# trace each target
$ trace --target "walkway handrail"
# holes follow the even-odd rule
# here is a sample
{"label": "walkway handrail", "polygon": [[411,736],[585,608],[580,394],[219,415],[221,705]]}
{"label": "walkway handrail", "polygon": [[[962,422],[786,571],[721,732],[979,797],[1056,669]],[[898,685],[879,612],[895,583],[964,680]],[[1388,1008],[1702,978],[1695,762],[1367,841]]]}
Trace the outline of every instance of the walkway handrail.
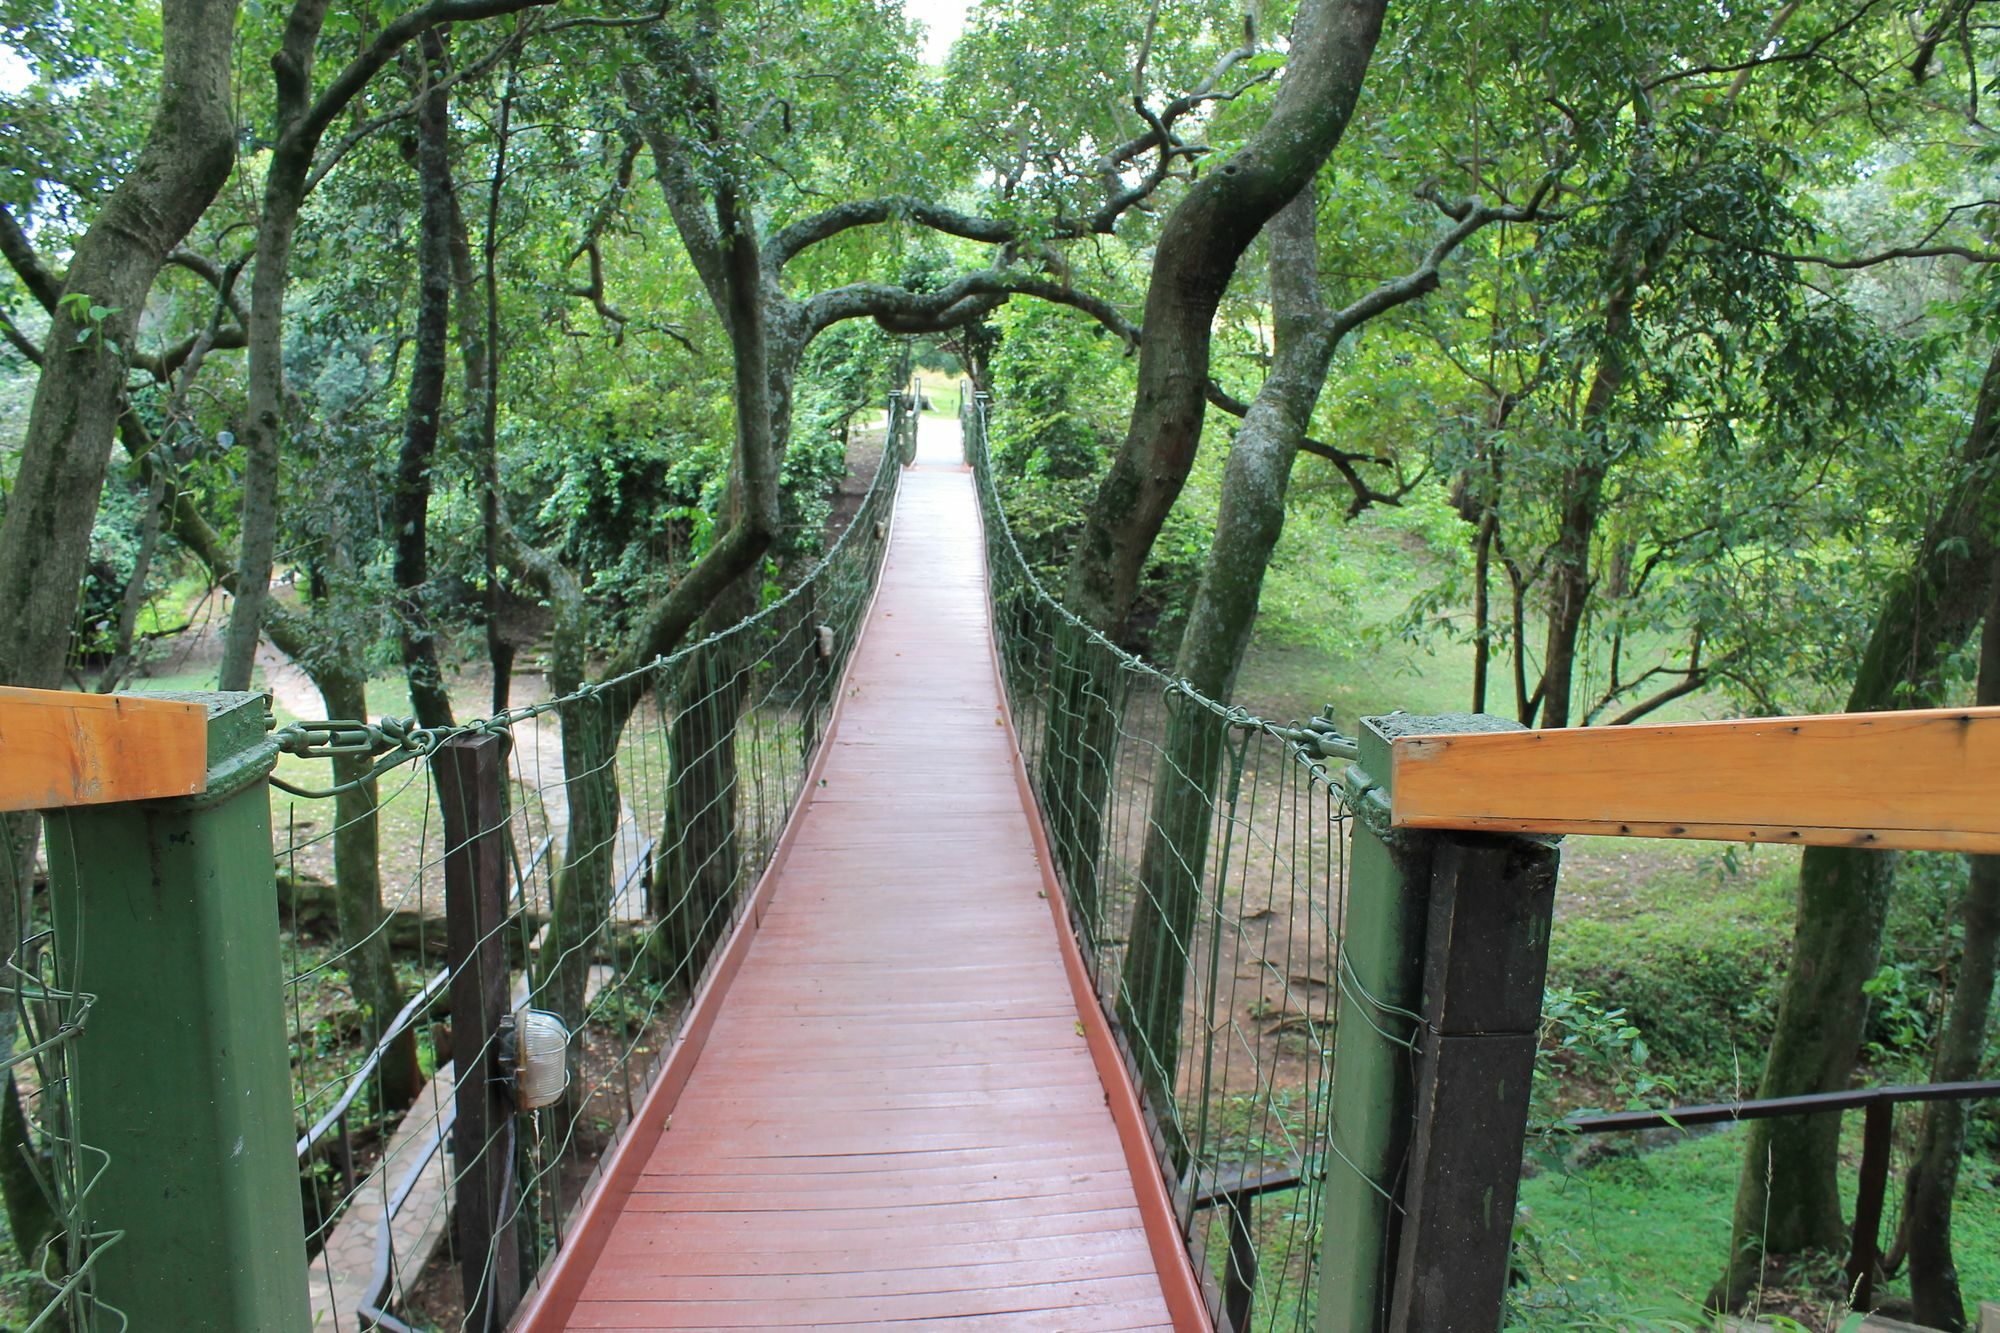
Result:
{"label": "walkway handrail", "polygon": [[[1409,1093],[1418,1110],[1413,1126],[1386,1108],[1373,1117],[1380,1137],[1412,1163],[1398,1200],[1404,1214],[1394,1284],[1354,1284],[1418,1328],[1465,1307],[1500,1309],[1507,1277],[1510,1227],[1467,1221],[1466,1189],[1480,1189],[1495,1216],[1510,1216],[1519,1181],[1534,1044],[1554,913],[1554,836],[1568,833],[1970,852],[2000,851],[2000,828],[1989,795],[2000,782],[2000,708],[1971,708],[1542,730],[1477,716],[1367,718],[1356,781],[1380,824],[1373,836],[1401,864],[1430,870],[1390,876],[1382,902],[1421,926],[1381,955],[1376,989],[1419,998]],[[1858,1309],[1869,1308],[1888,1161],[1889,1114],[1897,1102],[1992,1096],[2000,1084],[1838,1090],[1807,1096],[1572,1118],[1564,1127],[1590,1133],[1866,1109],[1869,1123],[1850,1272]]]}
{"label": "walkway handrail", "polygon": [[961,393],[963,436],[981,504],[995,641],[1026,767],[1093,988],[1150,1115],[1159,1165],[1218,1326],[1243,1328],[1256,1310],[1309,1309],[1316,1291],[1314,1243],[1329,1164],[1325,1070],[1339,997],[1336,935],[1345,897],[1347,797],[1340,775],[1355,746],[1326,718],[1285,726],[1214,699],[1107,638],[1043,586],[1011,525],[992,443],[989,396]]}
{"label": "walkway handrail", "polygon": [[[311,1167],[316,1145],[365,1110],[372,1127],[395,1118],[382,1093],[387,1068],[421,1081],[414,1040],[446,987],[452,989],[456,1099],[412,1131],[452,1150],[454,1189],[502,1167],[497,1216],[477,1220],[496,1243],[468,1253],[476,1320],[506,1320],[516,1256],[529,1275],[548,1255],[575,1197],[574,1156],[642,1090],[693,989],[802,789],[876,576],[902,467],[887,447],[851,520],[794,587],[731,624],[615,678],[457,726],[425,730],[408,719],[295,723],[271,735],[267,697],[246,693],[155,699],[64,694],[33,702],[44,721],[7,729],[0,797],[11,808],[72,807],[48,815],[55,946],[40,953],[56,972],[26,978],[29,1051],[43,1074],[29,1091],[65,1224],[55,1246],[49,1308],[88,1328],[93,1313],[140,1328],[182,1317],[194,1298],[224,1330],[393,1320],[379,1262],[312,1317],[306,1281],[309,1247],[297,1208],[303,1182],[318,1226],[330,1229],[355,1186],[351,1151],[331,1182]],[[552,1108],[492,1120],[465,1108],[498,1099],[500,1025],[466,1022],[458,983],[526,964],[529,1003],[561,1009],[584,1034],[572,1051],[575,1093]],[[341,888],[339,938],[293,894],[285,932],[274,930],[270,785],[323,805],[281,824],[279,853],[295,885],[333,877]],[[390,1005],[375,1002],[394,988],[390,930],[434,931],[439,878],[453,881],[446,966]],[[367,757],[365,772],[319,791],[272,778],[281,751],[296,758]],[[434,1236],[450,1213],[420,1165],[396,1181],[389,1209],[422,1210]],[[488,813],[441,841],[436,820],[448,796]],[[470,924],[453,914],[466,876],[496,907]],[[346,1043],[371,1012],[393,1014],[359,1051]],[[511,774],[491,762],[498,733],[515,734]],[[121,1149],[109,1163],[89,1143],[115,1124]],[[408,837],[381,838],[382,810],[394,810]],[[901,404],[891,406],[889,436],[906,435]],[[532,724],[557,721],[560,746]],[[163,1032],[160,1011],[186,1016]],[[11,690],[0,707],[29,707]],[[515,986],[498,977],[501,1007]]]}

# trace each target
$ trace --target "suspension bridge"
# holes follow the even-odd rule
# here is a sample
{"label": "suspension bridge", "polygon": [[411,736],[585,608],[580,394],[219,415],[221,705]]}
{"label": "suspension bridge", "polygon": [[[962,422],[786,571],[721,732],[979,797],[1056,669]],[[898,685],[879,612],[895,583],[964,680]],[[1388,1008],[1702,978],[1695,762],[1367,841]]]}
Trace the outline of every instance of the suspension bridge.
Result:
{"label": "suspension bridge", "polygon": [[819,1327],[966,1317],[1015,1327],[1077,1330],[1171,1328],[1170,1297],[1192,1318],[1195,1287],[1125,1078],[1067,932],[1060,889],[1040,848],[990,641],[974,481],[940,420],[923,422],[916,466],[903,476],[884,567],[811,781],[740,929],[746,945],[714,975],[702,1000],[700,1051],[656,1087],[525,1321],[524,1328]]}
{"label": "suspension bridge", "polygon": [[[1111,643],[1052,598],[1010,528],[987,446],[985,397],[967,395],[957,428],[896,394],[875,476],[846,529],[794,588],[743,621],[630,673],[462,727],[272,722],[260,695],[157,699],[0,692],[0,809],[47,810],[49,945],[17,967],[25,1035],[13,1059],[51,1153],[44,1173],[63,1220],[40,1318],[100,1329],[521,1328],[1494,1329],[1500,1324],[1562,833],[1999,851],[2000,709],[1537,732],[1478,716],[1278,724],[1214,701]],[[361,1046],[340,1044],[325,998],[387,960],[392,937],[404,957],[443,962]],[[571,1027],[565,1094],[531,1101],[516,1017],[551,1008]],[[317,926],[298,907],[318,874],[351,891],[355,864],[376,865],[374,925]],[[1705,1119],[1863,1107],[1904,1095],[1993,1095],[1973,1085],[1804,1106],[1695,1107]],[[367,771],[321,791],[301,771],[342,755]],[[385,1071],[400,1058],[429,1082],[392,1099]],[[415,1040],[431,1016],[450,1017],[450,1047]],[[1870,1254],[1879,1217],[1860,1209],[1855,1251]],[[289,906],[273,932],[274,847]]]}

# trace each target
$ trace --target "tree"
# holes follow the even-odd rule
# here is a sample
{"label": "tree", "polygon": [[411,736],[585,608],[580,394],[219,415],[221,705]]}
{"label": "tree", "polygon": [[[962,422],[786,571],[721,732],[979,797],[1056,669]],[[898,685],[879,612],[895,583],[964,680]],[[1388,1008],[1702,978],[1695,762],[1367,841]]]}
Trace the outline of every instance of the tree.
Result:
{"label": "tree", "polygon": [[553,0],[436,0],[403,13],[375,30],[323,88],[315,88],[315,67],[331,0],[296,0],[287,14],[278,51],[271,57],[275,90],[275,117],[258,218],[248,334],[249,359],[247,397],[239,438],[245,455],[237,593],[224,641],[220,680],[223,689],[248,689],[273,566],[284,411],[284,334],[285,300],[299,213],[308,194],[344,152],[385,123],[381,117],[368,119],[324,161],[320,151],[324,135],[378,74],[408,43],[441,25],[471,22],[547,4]]}
{"label": "tree", "polygon": [[[1860,712],[1937,703],[1941,660],[1965,640],[1986,610],[2000,527],[2000,350],[1996,350],[1980,382],[1972,420],[1933,517],[1905,571],[1888,586],[1854,679],[1845,711]],[[1848,848],[1810,847],[1801,858],[1797,922],[1774,1035],[1757,1095],[1766,1099],[1844,1087],[1855,1066],[1867,1004],[1860,983],[1875,972],[1894,869],[1893,854]],[[1764,1256],[1816,1250],[1838,1252],[1845,1240],[1838,1190],[1838,1118],[1820,1116],[1752,1122],[1735,1205],[1729,1270],[1709,1298],[1717,1308],[1733,1308],[1761,1277]]]}
{"label": "tree", "polygon": [[[228,177],[234,146],[228,82],[237,0],[163,0],[160,87],[153,118],[138,156],[99,209],[60,279],[43,266],[13,215],[0,211],[0,248],[30,293],[52,313],[20,465],[0,528],[0,617],[12,628],[0,650],[0,683],[44,687],[60,683],[94,515],[124,399],[125,378],[139,319],[160,268]],[[55,1220],[24,1155],[25,1127],[11,1070],[0,1093],[8,1112],[0,1152],[0,1189],[18,1247],[33,1262],[54,1233]],[[8,817],[0,866],[0,939],[11,962],[20,948],[38,820]],[[12,1047],[15,1018],[11,987],[0,1017],[0,1036]]]}
{"label": "tree", "polygon": [[[1925,1103],[1905,1187],[1900,1249],[1908,1256],[1914,1320],[1926,1327],[1957,1330],[1967,1325],[1953,1252],[1953,1206],[1965,1144],[1966,1104],[1957,1100]],[[1977,1079],[1988,1044],[1996,980],[2000,980],[2000,856],[1971,856],[1970,871],[1957,913],[1964,931],[1955,980],[1936,1041],[1930,1080],[1940,1083]],[[2000,705],[2000,577],[1988,574],[1993,593],[1984,612],[1976,703],[1985,706]]]}
{"label": "tree", "polygon": [[[452,293],[452,231],[458,209],[451,171],[449,95],[441,83],[446,74],[444,39],[433,29],[419,39],[423,54],[415,153],[420,196],[417,323],[400,451],[388,519],[395,545],[394,576],[398,594],[398,632],[400,652],[417,721],[426,728],[446,727],[452,724],[452,705],[444,683],[429,600],[429,504],[433,482],[433,460],[441,432],[449,346]],[[467,354],[468,369],[475,364],[475,354]]]}
{"label": "tree", "polygon": [[[1310,182],[1270,223],[1269,267],[1275,342],[1271,371],[1248,410],[1226,462],[1214,535],[1174,664],[1175,675],[1211,700],[1228,703],[1251,638],[1265,575],[1284,525],[1286,489],[1334,355],[1342,340],[1363,324],[1435,290],[1443,262],[1480,229],[1499,221],[1525,221],[1534,215],[1541,196],[1519,206],[1485,206],[1469,200],[1439,205],[1455,222],[1411,272],[1375,287],[1339,310],[1328,309],[1319,287],[1317,190]],[[1186,704],[1170,713],[1166,736],[1155,764],[1132,926],[1120,986],[1120,1015],[1157,1096],[1170,1097],[1178,1055],[1188,944],[1194,937],[1226,739],[1225,720],[1207,708]]]}
{"label": "tree", "polygon": [[1209,350],[1213,318],[1238,260],[1265,225],[1313,176],[1346,129],[1381,30],[1385,5],[1374,0],[1303,0],[1294,18],[1291,55],[1268,119],[1246,144],[1192,186],[1171,212],[1155,247],[1144,320],[1134,407],[1124,442],[1103,479],[1072,558],[1066,600],[1083,617],[1105,633],[1119,633],[1137,588],[1140,569],[1187,476],[1199,443],[1210,383]]}

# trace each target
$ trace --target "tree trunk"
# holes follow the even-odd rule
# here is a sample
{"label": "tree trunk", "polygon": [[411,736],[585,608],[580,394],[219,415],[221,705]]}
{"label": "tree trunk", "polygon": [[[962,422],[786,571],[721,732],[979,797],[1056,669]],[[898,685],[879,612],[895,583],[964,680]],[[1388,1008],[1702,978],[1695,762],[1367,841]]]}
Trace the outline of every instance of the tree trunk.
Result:
{"label": "tree trunk", "polygon": [[[1995,471],[2000,468],[2000,349],[1985,371],[1970,431],[1936,517],[1925,532],[1910,569],[1891,585],[1864,652],[1846,707],[1855,712],[1927,705],[1938,697],[1937,666],[1971,632],[1986,608],[1995,555]],[[1889,853],[1813,846],[1803,853],[1795,937],[1770,1051],[1757,1096],[1767,1098],[1839,1089],[1852,1077],[1867,1009],[1861,988],[1877,967],[1893,862]],[[1824,1116],[1751,1123],[1736,1200],[1729,1270],[1709,1297],[1716,1308],[1732,1308],[1755,1286],[1765,1255],[1839,1249],[1845,1241],[1837,1189],[1838,1118]]]}
{"label": "tree trunk", "polygon": [[277,534],[277,500],[283,420],[283,313],[293,239],[313,150],[291,135],[281,135],[273,151],[264,186],[256,245],[247,338],[246,403],[239,433],[244,452],[238,571],[234,600],[223,638],[218,688],[238,691],[250,689],[257,643],[273,571]]}
{"label": "tree trunk", "polygon": [[[473,455],[479,462],[486,641],[492,681],[492,711],[497,715],[508,708],[515,647],[504,634],[500,616],[502,601],[499,579],[501,514],[497,459],[497,402],[499,367],[499,300],[497,276],[499,241],[499,210],[504,191],[517,70],[511,61],[498,112],[494,170],[489,188],[483,238],[480,284],[483,300],[478,301],[484,334],[464,337],[466,403],[477,411],[478,430]],[[482,327],[472,322],[475,305],[469,277],[459,285],[460,329]]]}
{"label": "tree trunk", "polygon": [[1056,619],[1052,627],[1049,706],[1044,722],[1040,798],[1048,822],[1052,853],[1088,945],[1097,945],[1102,905],[1099,887],[1099,867],[1113,755],[1131,681],[1116,661],[1071,621]]}
{"label": "tree trunk", "polygon": [[[1085,621],[1114,638],[1121,636],[1150,549],[1192,466],[1204,422],[1212,321],[1239,258],[1263,227],[1310,181],[1345,129],[1380,32],[1385,0],[1304,0],[1295,17],[1287,69],[1268,120],[1243,148],[1204,175],[1172,210],[1157,241],[1145,312],[1135,399],[1126,437],[1097,491],[1071,559],[1066,601]],[[1073,630],[1058,627],[1058,654],[1052,670],[1043,795],[1051,822],[1054,848],[1080,914],[1092,921],[1098,895],[1094,877],[1108,792],[1110,746],[1117,732],[1113,698],[1122,685]],[[1065,638],[1076,638],[1072,652],[1060,651]]]}
{"label": "tree trunk", "polygon": [[1613,257],[1613,274],[1601,329],[1597,363],[1580,415],[1583,456],[1565,473],[1556,540],[1551,554],[1549,606],[1542,679],[1538,688],[1541,727],[1567,727],[1570,722],[1575,664],[1579,637],[1591,591],[1590,550],[1601,516],[1603,488],[1612,453],[1609,435],[1611,410],[1627,377],[1624,345],[1632,334],[1634,305],[1651,256],[1664,252],[1672,237],[1660,237],[1646,256],[1630,253]]}
{"label": "tree trunk", "polygon": [[[93,522],[124,398],[127,358],[145,304],[164,258],[197,221],[230,173],[234,144],[229,81],[237,0],[162,0],[162,80],[157,108],[139,155],[78,244],[54,308],[19,464],[0,529],[0,643],[0,684],[53,688],[61,684]],[[9,816],[0,854],[0,947],[8,961],[18,961],[39,819]],[[28,1238],[50,1234],[53,1214],[37,1187],[18,1191],[15,1165],[31,1152],[25,1117],[0,1117],[0,1186],[14,1236]],[[0,988],[0,1044],[12,1050],[16,1025],[12,988]],[[0,1104],[19,1102],[11,1070],[0,1088]]]}
{"label": "tree trunk", "polygon": [[1096,494],[1072,558],[1067,601],[1089,623],[1116,638],[1136,596],[1140,574],[1164,520],[1185,483],[1200,440],[1205,411],[1211,332],[1217,307],[1240,257],[1268,221],[1310,181],[1345,130],[1380,33],[1385,0],[1304,0],[1295,17],[1286,71],[1265,125],[1223,163],[1209,167],[1169,214],[1156,245],[1144,314],[1135,401],[1126,436]]}
{"label": "tree trunk", "polygon": [[[539,989],[542,1001],[559,1014],[574,1032],[583,1022],[588,968],[598,947],[605,938],[621,803],[616,770],[617,739],[624,716],[602,694],[583,698],[563,708],[559,714],[569,820],[562,864],[556,881],[549,934],[539,960]],[[551,686],[559,695],[575,688],[552,676]]]}
{"label": "tree trunk", "polygon": [[[1215,533],[1176,659],[1175,672],[1209,699],[1227,702],[1252,634],[1264,578],[1284,525],[1285,499],[1292,467],[1308,428],[1337,338],[1320,301],[1316,236],[1317,192],[1309,183],[1270,225],[1270,273],[1277,336],[1272,371],[1248,410],[1225,465]],[[1209,709],[1184,699],[1173,710],[1152,778],[1152,800],[1120,993],[1120,1013],[1150,1092],[1164,1103],[1172,1094],[1190,949],[1197,935],[1217,787],[1228,738],[1227,725]]]}
{"label": "tree trunk", "polygon": [[61,684],[96,509],[124,399],[126,365],[143,309],[163,259],[193,226],[228,176],[234,151],[228,82],[236,0],[166,0],[162,7],[163,75],[158,109],[133,169],[111,194],[79,243],[54,310],[19,466],[0,528],[0,621],[9,627],[0,644],[0,683],[47,688]]}
{"label": "tree trunk", "polygon": [[[649,898],[661,925],[656,938],[656,966],[661,975],[684,974],[691,985],[729,922],[732,905],[742,887],[743,865],[736,814],[738,785],[736,728],[750,685],[742,646],[725,640],[688,661],[675,684],[674,719],[669,729],[667,806]],[[813,333],[804,305],[787,299],[771,274],[757,283],[757,341],[762,347],[762,393],[747,405],[739,394],[739,412],[754,411],[763,427],[759,448],[781,461],[788,446],[797,374]],[[755,560],[713,596],[701,624],[707,634],[721,631],[757,610],[759,579]],[[728,501],[732,532],[755,527],[745,523],[747,490],[740,467]]]}
{"label": "tree trunk", "polygon": [[[1964,1143],[1966,1102],[1942,1101],[1926,1104],[1906,1185],[1902,1227],[1907,1238],[1914,1323],[1956,1331],[1967,1325],[1952,1249],[1952,1212]],[[1964,934],[1957,975],[1934,1052],[1931,1081],[1941,1083],[1977,1079],[1986,1049],[1996,977],[2000,969],[2000,855],[1970,857],[1970,874],[1959,912]],[[1995,593],[1986,608],[1976,703],[2000,706],[2000,570],[1996,570]]]}
{"label": "tree trunk", "polygon": [[[362,1015],[364,1039],[373,1046],[405,1002],[394,969],[388,933],[383,927],[376,782],[361,780],[374,764],[369,755],[339,755],[332,760],[333,776],[339,790],[334,799],[334,843],[335,901],[344,966],[356,1004]],[[385,1111],[399,1111],[412,1105],[422,1084],[414,1027],[409,1027],[385,1051],[377,1074]],[[356,672],[339,669],[312,672],[331,717],[367,717],[365,679]]]}
{"label": "tree trunk", "polygon": [[118,689],[133,667],[137,620],[146,600],[146,588],[163,523],[163,507],[166,497],[166,472],[161,468],[146,480],[145,508],[141,524],[139,547],[135,555],[133,570],[122,594],[112,656],[97,681],[96,693],[109,693]]}
{"label": "tree trunk", "polygon": [[451,726],[452,706],[443,678],[432,619],[428,607],[428,506],[432,489],[432,467],[440,429],[448,351],[451,296],[451,226],[453,211],[447,93],[436,83],[444,75],[444,44],[434,30],[421,39],[424,72],[431,84],[418,109],[416,163],[421,198],[418,252],[418,307],[403,436],[389,518],[395,542],[393,573],[398,591],[399,644],[414,713],[422,727]]}
{"label": "tree trunk", "polygon": [[[681,975],[692,989],[714,944],[722,937],[742,881],[743,861],[738,836],[736,727],[748,690],[748,665],[739,646],[726,640],[696,654],[684,667],[674,687],[674,716],[668,735],[668,788],[661,851],[652,888],[653,909],[660,922],[657,959],[661,975]],[[745,578],[715,603],[704,624],[711,631],[727,627],[756,608],[755,578]]]}
{"label": "tree trunk", "polygon": [[1491,653],[1490,630],[1492,620],[1490,604],[1491,561],[1498,522],[1497,510],[1489,498],[1481,502],[1474,543],[1474,670],[1472,688],[1471,711],[1478,714],[1486,711]]}

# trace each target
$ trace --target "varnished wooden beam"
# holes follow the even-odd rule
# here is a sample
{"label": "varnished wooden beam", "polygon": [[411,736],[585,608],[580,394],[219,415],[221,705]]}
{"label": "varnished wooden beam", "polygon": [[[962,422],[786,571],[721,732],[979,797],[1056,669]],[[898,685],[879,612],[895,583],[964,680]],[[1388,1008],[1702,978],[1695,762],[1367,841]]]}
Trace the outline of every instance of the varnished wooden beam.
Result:
{"label": "varnished wooden beam", "polygon": [[1591,834],[2000,853],[2000,708],[1965,708],[1634,726],[1406,736],[1393,741],[1392,824],[1409,828],[1448,828],[1543,834]]}
{"label": "varnished wooden beam", "polygon": [[199,703],[125,695],[99,695],[0,686],[0,811],[44,809],[196,794],[204,790],[207,779],[207,725],[205,708]]}

